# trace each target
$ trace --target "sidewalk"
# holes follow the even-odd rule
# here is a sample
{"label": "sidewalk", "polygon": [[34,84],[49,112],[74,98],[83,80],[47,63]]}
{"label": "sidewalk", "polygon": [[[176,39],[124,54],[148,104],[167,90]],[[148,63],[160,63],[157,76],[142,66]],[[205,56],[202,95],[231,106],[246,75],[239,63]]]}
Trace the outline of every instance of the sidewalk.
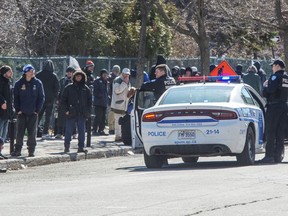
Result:
{"label": "sidewalk", "polygon": [[121,142],[114,142],[115,135],[111,135],[107,136],[91,136],[91,147],[86,147],[89,153],[77,153],[78,145],[77,146],[78,140],[76,139],[71,140],[70,153],[66,154],[64,152],[64,140],[54,139],[56,140],[42,140],[41,138],[37,138],[37,144],[35,152],[35,157],[28,157],[28,152],[26,142],[24,139],[24,144],[22,150],[22,155],[19,157],[11,157],[9,153],[10,145],[9,143],[5,143],[4,148],[2,151],[3,155],[10,157],[6,160],[0,160],[0,171],[4,172],[7,170],[14,170],[21,169],[29,167],[45,165],[49,164],[66,162],[82,160],[88,159],[105,158],[116,156],[121,156],[126,155],[132,152],[131,146],[126,146]]}

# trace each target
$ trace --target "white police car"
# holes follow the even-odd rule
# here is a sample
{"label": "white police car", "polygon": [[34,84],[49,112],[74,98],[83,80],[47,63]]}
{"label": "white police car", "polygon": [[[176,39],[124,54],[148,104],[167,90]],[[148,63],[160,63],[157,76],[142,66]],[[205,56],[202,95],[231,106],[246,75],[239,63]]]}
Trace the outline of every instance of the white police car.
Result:
{"label": "white police car", "polygon": [[265,102],[262,98],[251,86],[241,83],[237,84],[227,83],[198,83],[171,87],[162,95],[155,104],[153,92],[138,92],[134,104],[134,109],[131,114],[132,140],[132,145],[134,149],[140,149],[144,147],[144,159],[145,163],[148,168],[160,168],[166,162],[168,158],[177,157],[182,157],[184,162],[197,162],[199,157],[212,156],[236,156],[238,162],[242,165],[252,165],[255,161],[255,154],[264,152],[264,124]]}

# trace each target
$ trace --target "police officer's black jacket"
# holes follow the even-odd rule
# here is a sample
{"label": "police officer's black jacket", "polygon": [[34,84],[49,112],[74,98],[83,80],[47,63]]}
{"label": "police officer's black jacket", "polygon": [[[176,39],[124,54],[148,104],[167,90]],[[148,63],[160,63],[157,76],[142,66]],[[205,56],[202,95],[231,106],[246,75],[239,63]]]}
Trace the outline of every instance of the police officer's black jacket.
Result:
{"label": "police officer's black jacket", "polygon": [[277,71],[273,74],[270,77],[268,81],[268,86],[263,88],[263,96],[267,98],[267,100],[268,104],[272,104],[276,103],[287,102],[288,96],[288,77],[286,72],[283,71],[285,70],[280,70],[278,71]]}
{"label": "police officer's black jacket", "polygon": [[[0,76],[0,118],[2,119],[6,119],[11,118],[13,114],[12,99],[12,84],[10,80],[1,75]],[[7,109],[5,110],[1,109],[1,107],[5,102],[7,106]]]}
{"label": "police officer's black jacket", "polygon": [[166,91],[166,89],[173,85],[176,85],[175,79],[171,77],[166,77],[168,76],[164,75],[160,77],[150,81],[143,83],[140,89],[140,90],[149,91],[154,91],[155,97],[157,101],[161,95]]}
{"label": "police officer's black jacket", "polygon": [[[67,117],[73,118],[78,116],[82,116],[87,118],[91,113],[92,101],[92,95],[90,90],[88,86],[85,84],[86,80],[86,75],[82,72],[79,71],[74,73],[73,78],[73,83],[68,84],[64,89],[63,93],[61,97],[61,103],[60,101],[61,108],[65,113],[69,110],[69,116]],[[80,82],[76,82],[75,77],[75,76],[79,75],[80,74],[82,75],[82,79]]]}

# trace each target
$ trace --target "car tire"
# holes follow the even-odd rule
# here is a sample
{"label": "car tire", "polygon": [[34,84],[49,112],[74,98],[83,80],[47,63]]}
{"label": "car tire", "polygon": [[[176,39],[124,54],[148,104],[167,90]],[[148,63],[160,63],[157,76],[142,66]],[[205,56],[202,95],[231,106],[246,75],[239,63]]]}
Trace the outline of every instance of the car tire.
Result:
{"label": "car tire", "polygon": [[245,145],[243,150],[242,153],[239,154],[235,157],[237,157],[237,161],[239,164],[240,165],[244,166],[253,165],[255,162],[255,135],[253,130],[251,126],[248,126],[246,137]]}
{"label": "car tire", "polygon": [[196,163],[198,161],[199,157],[182,157],[182,161],[185,163]]}
{"label": "car tire", "polygon": [[162,168],[163,164],[164,164],[165,160],[163,156],[147,155],[146,151],[144,149],[144,161],[147,168]]}

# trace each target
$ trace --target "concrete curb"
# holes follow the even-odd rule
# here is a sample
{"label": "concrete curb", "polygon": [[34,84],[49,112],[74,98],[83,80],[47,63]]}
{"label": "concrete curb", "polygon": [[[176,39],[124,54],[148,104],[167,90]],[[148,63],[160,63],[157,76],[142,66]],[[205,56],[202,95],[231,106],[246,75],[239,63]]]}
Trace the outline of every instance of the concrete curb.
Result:
{"label": "concrete curb", "polygon": [[111,157],[122,156],[128,155],[132,150],[131,146],[112,146],[105,149],[89,149],[87,154],[83,153],[70,153],[66,154],[62,153],[53,153],[42,156],[30,157],[8,158],[10,159],[0,161],[0,170],[15,170],[24,169],[28,167],[32,167],[53,164],[58,163],[78,161],[82,160],[91,159],[107,158]]}

